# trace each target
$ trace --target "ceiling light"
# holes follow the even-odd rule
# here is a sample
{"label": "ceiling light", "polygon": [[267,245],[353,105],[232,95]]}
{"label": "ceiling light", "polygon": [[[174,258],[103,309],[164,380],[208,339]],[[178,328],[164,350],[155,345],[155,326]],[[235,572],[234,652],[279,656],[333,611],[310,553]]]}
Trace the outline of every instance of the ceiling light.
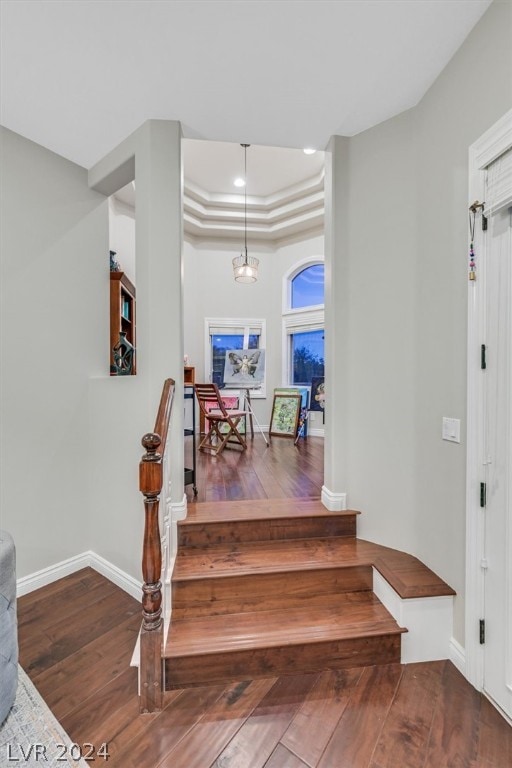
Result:
{"label": "ceiling light", "polygon": [[304,148],[303,150],[304,154],[308,155],[312,155],[316,153],[317,150],[312,148]]}
{"label": "ceiling light", "polygon": [[234,181],[234,185],[237,187],[244,187],[245,185],[245,180],[242,178],[236,178]]}
{"label": "ceiling light", "polygon": [[[259,261],[257,258],[248,256],[247,245],[247,189],[245,185],[244,190],[244,249],[239,257],[235,257],[232,261],[235,281],[243,283],[251,283],[257,281]],[[247,179],[247,148],[251,145],[247,144],[240,144],[244,149],[244,178]]]}

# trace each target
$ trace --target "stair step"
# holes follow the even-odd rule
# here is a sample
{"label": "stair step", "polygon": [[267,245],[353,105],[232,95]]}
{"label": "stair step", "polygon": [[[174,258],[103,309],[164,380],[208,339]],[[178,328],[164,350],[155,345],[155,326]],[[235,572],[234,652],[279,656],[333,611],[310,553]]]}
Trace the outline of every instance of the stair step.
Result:
{"label": "stair step", "polygon": [[360,546],[361,542],[352,538],[334,537],[333,538],[293,539],[286,541],[254,541],[241,544],[219,544],[204,548],[186,548],[178,551],[173,574],[173,580],[181,580],[201,578],[216,578],[233,575],[239,576],[269,573],[290,572],[348,566],[372,564],[371,549]]}
{"label": "stair step", "polygon": [[291,607],[304,604],[306,598],[316,595],[336,594],[371,590],[373,585],[371,559],[356,558],[358,547],[355,539],[335,537],[328,539],[292,539],[288,541],[257,541],[226,545],[213,545],[207,548],[185,548],[178,551],[172,578],[173,615],[177,618],[214,614],[221,614]]}
{"label": "stair step", "polygon": [[346,566],[333,568],[323,567],[312,570],[295,570],[253,573],[244,575],[212,576],[182,579],[173,578],[172,591],[173,619],[178,619],[196,616],[262,611],[281,608],[301,607],[306,610],[310,605],[323,603],[334,595],[346,593],[372,590],[373,575],[371,566]]}
{"label": "stair step", "polygon": [[173,572],[173,582],[197,579],[213,579],[229,576],[259,575],[267,573],[310,571],[325,568],[342,568],[358,566],[374,566],[402,598],[426,597],[456,594],[450,586],[416,558],[406,553],[363,540],[346,537],[336,537],[329,539],[323,539],[257,542],[247,542],[242,545],[231,544],[227,545],[220,544],[204,548],[179,548]]}
{"label": "stair step", "polygon": [[167,689],[241,678],[245,679],[356,666],[400,662],[400,635],[407,630],[400,628],[372,592],[359,592],[333,596],[323,605],[309,605],[307,609],[293,608],[194,618],[171,621],[165,654]]}
{"label": "stair step", "polygon": [[356,533],[356,520],[359,513],[355,511],[329,512],[318,500],[304,500],[298,499],[292,503],[288,500],[265,500],[256,501],[243,501],[227,502],[222,504],[200,503],[195,505],[185,520],[178,523],[178,542],[180,547],[204,547],[212,544],[285,539],[339,537],[354,537]]}

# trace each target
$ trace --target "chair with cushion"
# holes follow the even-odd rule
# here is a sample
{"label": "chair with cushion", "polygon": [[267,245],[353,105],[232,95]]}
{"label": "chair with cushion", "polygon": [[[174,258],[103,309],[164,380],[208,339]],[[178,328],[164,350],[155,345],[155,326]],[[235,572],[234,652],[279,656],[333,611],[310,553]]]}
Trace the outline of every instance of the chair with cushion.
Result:
{"label": "chair with cushion", "polygon": [[238,427],[242,419],[246,417],[248,412],[238,409],[227,409],[224,404],[217,384],[195,384],[194,387],[199,406],[206,423],[209,427],[205,436],[199,445],[199,450],[208,451],[218,455],[227,445],[237,445],[244,451],[247,447],[246,442]]}

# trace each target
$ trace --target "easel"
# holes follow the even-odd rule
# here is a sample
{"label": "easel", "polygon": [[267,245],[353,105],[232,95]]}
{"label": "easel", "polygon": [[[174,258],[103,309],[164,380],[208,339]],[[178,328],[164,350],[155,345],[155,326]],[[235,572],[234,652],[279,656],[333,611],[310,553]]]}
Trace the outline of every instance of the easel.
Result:
{"label": "easel", "polygon": [[[247,385],[238,385],[232,387],[234,390],[238,390],[243,393],[243,410],[247,410],[249,417],[249,424],[252,438],[254,438],[254,422],[255,422],[264,439],[267,446],[270,445],[259,422],[253,410],[251,400],[250,391],[258,388],[258,387]],[[224,387],[224,390],[230,389],[231,387]]]}

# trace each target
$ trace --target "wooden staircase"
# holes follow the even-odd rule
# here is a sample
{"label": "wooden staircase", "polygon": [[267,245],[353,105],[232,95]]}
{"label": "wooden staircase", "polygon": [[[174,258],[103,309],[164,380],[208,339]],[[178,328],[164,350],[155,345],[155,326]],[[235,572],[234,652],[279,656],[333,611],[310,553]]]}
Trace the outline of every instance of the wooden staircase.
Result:
{"label": "wooden staircase", "polygon": [[[171,689],[302,672],[311,672],[401,661],[401,634],[409,630],[399,626],[373,593],[375,571],[375,588],[395,616],[408,616],[411,630],[403,647],[408,661],[444,657],[451,634],[453,589],[413,556],[356,538],[357,511],[329,512],[316,500],[299,498],[193,504],[175,532],[167,503],[163,504],[163,523],[168,529],[166,559],[178,544],[172,579],[172,615],[163,655],[162,576],[167,579],[171,563],[162,568],[162,542],[159,524],[162,488],[170,485],[169,464],[165,457],[175,384],[172,379],[165,380],[153,431],[142,436],[144,452],[139,465],[139,486],[144,499],[145,518],[142,563],[142,619],[139,648],[139,670],[140,712],[149,713],[163,709],[163,688]],[[410,612],[404,608],[408,598],[449,597],[449,601],[430,601],[428,611],[419,610],[415,599]]]}
{"label": "wooden staircase", "polygon": [[400,662],[401,634],[408,629],[400,627],[372,592],[372,567],[381,559],[382,571],[397,554],[414,561],[410,556],[356,539],[357,511],[328,512],[319,501],[288,499],[195,504],[190,506],[187,519],[178,523],[178,551],[172,579],[172,616],[164,655],[166,688],[170,689],[302,672]]}

